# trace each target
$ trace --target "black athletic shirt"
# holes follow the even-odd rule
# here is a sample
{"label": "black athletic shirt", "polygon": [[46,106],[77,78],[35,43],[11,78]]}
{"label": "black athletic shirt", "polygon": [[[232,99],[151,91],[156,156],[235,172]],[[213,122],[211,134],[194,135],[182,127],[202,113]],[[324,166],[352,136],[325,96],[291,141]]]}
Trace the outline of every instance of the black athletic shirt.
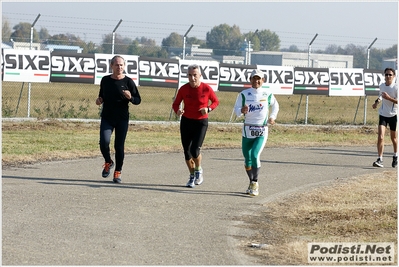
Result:
{"label": "black athletic shirt", "polygon": [[[129,102],[135,105],[139,105],[141,102],[141,98],[138,90],[133,80],[127,76],[120,80],[112,79],[110,74],[102,78],[100,85],[99,97],[103,98],[103,106],[101,114],[101,117],[110,121],[119,120],[129,120]],[[126,99],[122,91],[124,90],[129,90],[132,96],[131,100]]]}

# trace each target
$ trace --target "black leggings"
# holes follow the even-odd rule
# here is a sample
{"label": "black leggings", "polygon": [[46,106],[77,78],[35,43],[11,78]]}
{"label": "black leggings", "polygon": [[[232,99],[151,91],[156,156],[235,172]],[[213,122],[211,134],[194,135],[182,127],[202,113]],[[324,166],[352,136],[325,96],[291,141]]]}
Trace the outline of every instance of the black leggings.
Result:
{"label": "black leggings", "polygon": [[115,131],[115,138],[114,142],[115,156],[115,171],[121,171],[122,169],[124,158],[124,148],[125,140],[127,135],[129,120],[121,120],[113,122],[109,122],[108,120],[102,118],[100,126],[100,139],[99,143],[101,152],[106,162],[111,162],[110,147],[111,136],[114,129]]}
{"label": "black leggings", "polygon": [[181,140],[184,151],[185,160],[189,160],[192,158],[197,158],[200,154],[200,149],[202,145],[205,138],[206,133],[208,126],[208,119],[194,120],[196,119],[189,119],[182,116],[180,124],[180,130]]}

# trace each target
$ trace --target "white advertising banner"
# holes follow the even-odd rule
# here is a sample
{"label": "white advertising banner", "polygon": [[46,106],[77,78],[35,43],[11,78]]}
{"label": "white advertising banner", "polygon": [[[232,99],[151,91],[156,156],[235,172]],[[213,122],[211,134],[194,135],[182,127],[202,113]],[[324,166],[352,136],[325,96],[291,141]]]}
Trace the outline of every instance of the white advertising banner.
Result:
{"label": "white advertising banner", "polygon": [[[112,74],[111,63],[111,59],[115,56],[111,54],[95,54],[95,64],[96,64],[94,84],[100,84],[102,77]],[[126,64],[125,69],[125,74],[129,77],[135,82],[136,86],[139,86],[139,82],[138,75],[139,71],[138,69],[139,63],[138,65],[139,58],[138,56],[130,55],[119,55],[125,59]]]}
{"label": "white advertising banner", "polygon": [[294,88],[294,68],[292,67],[275,66],[261,65],[257,65],[257,68],[261,70],[265,75],[265,81],[262,87],[268,89],[275,95],[292,95]]}
{"label": "white advertising banner", "polygon": [[363,69],[335,68],[330,68],[329,71],[330,80],[329,91],[329,96],[364,96],[365,94],[364,78]]}
{"label": "white advertising banner", "polygon": [[3,81],[22,82],[40,82],[47,83],[50,81],[51,65],[50,51],[34,50],[25,50],[3,49]]}
{"label": "white advertising banner", "polygon": [[209,85],[214,91],[218,91],[219,79],[219,63],[215,61],[205,61],[185,60],[179,60],[179,67],[180,71],[179,82],[179,88],[183,85],[189,82],[188,76],[187,73],[187,69],[189,65],[196,64],[200,66],[201,73],[202,77],[201,76],[201,81]]}

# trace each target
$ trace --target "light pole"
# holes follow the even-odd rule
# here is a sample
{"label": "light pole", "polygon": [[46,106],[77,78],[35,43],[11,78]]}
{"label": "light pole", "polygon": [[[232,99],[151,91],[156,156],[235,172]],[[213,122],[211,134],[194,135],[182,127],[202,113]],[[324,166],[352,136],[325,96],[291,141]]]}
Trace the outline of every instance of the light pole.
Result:
{"label": "light pole", "polygon": [[[370,50],[373,44],[376,42],[377,38],[375,38],[372,43],[368,46],[367,50],[367,54],[366,69],[369,69],[369,62]],[[365,93],[364,104],[364,122],[363,120],[364,125],[366,124],[367,108],[367,96]],[[360,95],[357,107],[354,118],[353,123],[354,124],[355,124],[357,115],[357,111],[359,110],[360,100],[361,102],[361,97]]]}
{"label": "light pole", "polygon": [[[30,113],[31,91],[31,82],[29,82],[28,85],[28,96],[27,111],[27,115],[28,119],[30,117]],[[30,33],[30,50],[32,50],[33,38],[33,30],[34,26],[38,20],[41,15],[39,13],[38,15],[34,21],[31,26]]]}
{"label": "light pole", "polygon": [[183,52],[182,59],[185,59],[185,52],[186,48],[185,50],[186,41],[186,37],[193,27],[194,26],[193,23],[184,35],[183,38]]}
{"label": "light pole", "polygon": [[38,20],[41,15],[42,14],[38,14],[38,15],[34,21],[31,26],[30,33],[30,50],[32,50],[33,38],[33,30],[34,26]]}
{"label": "light pole", "polygon": [[[375,38],[372,43],[368,46],[367,51],[367,69],[369,69],[369,62],[370,54],[370,50],[373,45],[377,40],[377,38]],[[364,125],[366,125],[367,109],[367,96],[365,93],[364,106]]]}
{"label": "light pole", "polygon": [[[311,41],[308,46],[308,67],[311,67],[310,59],[311,47],[312,44],[318,35],[317,32],[316,34]],[[305,116],[305,124],[307,124],[308,114],[308,99],[309,97],[310,96],[306,95],[306,99]]]}
{"label": "light pole", "polygon": [[310,63],[311,46],[314,41],[318,35],[317,32],[316,34],[311,41],[308,46],[308,66],[309,68],[311,64]]}
{"label": "light pole", "polygon": [[373,45],[377,40],[377,38],[375,38],[372,43],[368,46],[367,51],[367,69],[369,69],[369,64],[370,54],[370,50]]}
{"label": "light pole", "polygon": [[244,45],[246,46],[245,53],[245,63],[246,65],[250,65],[250,51],[251,41],[249,40],[249,36],[247,41],[246,37],[245,40],[244,40],[246,44]]}
{"label": "light pole", "polygon": [[111,53],[113,56],[114,52],[115,38],[115,33],[117,29],[122,22],[122,18],[118,23],[114,29],[112,33],[112,49]]}
{"label": "light pole", "polygon": [[246,60],[246,65],[250,65],[251,63],[251,44],[250,37],[252,38],[254,34],[255,36],[256,35],[258,31],[258,29],[256,29],[256,30],[253,35],[252,35],[248,35],[248,42],[246,38],[245,41],[246,43],[247,41],[246,57],[245,62]]}

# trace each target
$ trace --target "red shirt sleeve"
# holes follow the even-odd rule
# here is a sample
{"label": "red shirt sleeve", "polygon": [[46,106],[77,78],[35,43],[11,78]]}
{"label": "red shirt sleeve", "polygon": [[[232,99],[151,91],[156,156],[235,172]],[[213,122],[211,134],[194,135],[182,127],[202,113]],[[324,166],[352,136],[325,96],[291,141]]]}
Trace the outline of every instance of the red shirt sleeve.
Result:
{"label": "red shirt sleeve", "polygon": [[180,103],[183,101],[183,94],[184,88],[183,90],[184,86],[184,84],[178,91],[172,105],[172,109],[173,109],[175,113],[179,110]]}

